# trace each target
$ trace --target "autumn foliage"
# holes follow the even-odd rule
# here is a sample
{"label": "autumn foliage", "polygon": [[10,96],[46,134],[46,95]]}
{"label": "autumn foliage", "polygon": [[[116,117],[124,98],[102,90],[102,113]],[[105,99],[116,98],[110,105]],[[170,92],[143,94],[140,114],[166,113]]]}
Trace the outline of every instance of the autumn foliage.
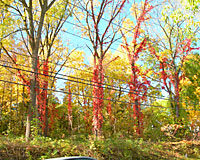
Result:
{"label": "autumn foliage", "polygon": [[[171,57],[172,57],[172,59],[168,59],[166,56],[158,55],[155,50],[154,47],[153,49],[149,43],[149,48],[151,52],[151,54],[155,56],[159,63],[159,71],[163,84],[162,89],[165,89],[169,94],[170,98],[172,98],[171,106],[176,109],[176,117],[179,117],[180,115],[180,93],[181,89],[180,86],[180,82],[183,78],[184,80],[184,75],[181,71],[181,68],[186,60],[189,53],[193,50],[197,50],[200,48],[192,48],[191,45],[191,41],[190,39],[186,39],[179,43],[178,42],[177,47],[174,53]],[[176,63],[180,63],[178,67],[176,64]]]}
{"label": "autumn foliage", "polygon": [[[143,115],[141,111],[141,104],[146,98],[148,87],[150,84],[145,75],[148,71],[146,73],[142,73],[141,69],[140,68],[137,64],[141,52],[146,50],[147,43],[147,39],[145,38],[144,37],[142,41],[138,41],[141,35],[141,25],[148,19],[147,15],[153,8],[150,4],[149,6],[149,1],[145,0],[144,5],[143,7],[142,5],[142,10],[136,21],[137,22],[134,30],[133,39],[130,46],[123,32],[121,31],[123,38],[125,44],[120,45],[126,50],[127,54],[128,52],[128,57],[129,63],[131,67],[131,79],[129,83],[130,93],[129,91],[130,99],[130,103],[133,104],[133,117],[135,121],[136,131],[137,134],[142,134],[143,126]],[[141,80],[142,77],[142,82]]]}

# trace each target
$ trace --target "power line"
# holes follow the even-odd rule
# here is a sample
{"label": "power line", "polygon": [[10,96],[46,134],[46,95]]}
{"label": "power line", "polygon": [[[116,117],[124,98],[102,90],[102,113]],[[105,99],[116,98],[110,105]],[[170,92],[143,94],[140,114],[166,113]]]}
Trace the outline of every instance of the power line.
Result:
{"label": "power line", "polygon": [[[36,88],[46,90],[48,90],[61,93],[66,94],[70,94],[83,97],[94,98],[104,100],[116,102],[118,102],[130,104],[134,104],[136,103],[128,102],[124,101],[114,100],[103,98],[96,97],[90,96],[83,94],[74,93],[70,93],[66,91],[57,90],[53,89],[44,88],[40,87],[34,87]],[[30,85],[23,84],[10,81],[1,80],[0,78],[0,81],[7,83],[9,83],[21,85],[30,87]],[[147,105],[145,104],[140,104],[143,105]]]}
{"label": "power line", "polygon": [[[53,63],[53,61],[49,61],[49,63],[50,63],[61,66],[73,69],[80,71],[86,72],[92,74],[94,73],[89,71],[83,70],[82,70],[79,68],[77,68],[69,66],[64,65],[57,63]],[[112,77],[112,79],[116,79],[116,80],[128,83],[130,82],[125,80],[119,79],[117,79]],[[28,57],[31,57],[29,55],[21,54],[20,52],[20,54],[16,52],[13,52],[16,54]],[[119,88],[120,87],[114,86],[110,86],[112,85],[106,84],[105,83],[103,84],[108,86],[115,87]],[[156,80],[151,78],[151,77],[147,77],[154,81],[159,82]],[[165,99],[165,97],[164,96],[160,96],[164,98],[159,98],[161,99]],[[104,75],[105,77],[110,78],[111,78],[111,77]],[[125,89],[127,88],[123,88],[121,89]],[[137,91],[135,90],[135,92],[139,92]],[[14,51],[9,51],[12,52]],[[33,58],[32,56],[31,58]],[[157,89],[159,89],[158,87]]]}
{"label": "power line", "polygon": [[[61,64],[53,62],[54,61],[48,61],[48,63],[54,64],[59,66],[63,66],[64,67],[73,69],[85,72],[92,74],[93,74],[93,72],[85,70],[81,70],[80,68],[73,67]],[[8,50],[8,51],[18,55],[25,56],[23,57],[35,58],[28,55],[19,53],[17,53],[17,52]],[[127,82],[128,84],[128,81],[121,79],[113,78],[112,76],[112,79],[115,79],[123,82]],[[109,78],[111,78],[109,76],[105,75],[103,76]],[[38,59],[42,61],[43,61],[45,60],[41,60],[41,58]]]}
{"label": "power line", "polygon": [[[147,95],[139,94],[135,92],[123,90],[121,90],[121,87],[119,90],[112,87],[113,86],[109,87],[99,86],[99,82],[97,86],[95,83],[96,82],[91,81],[89,82],[91,83],[87,83],[83,82],[77,80],[82,80],[84,81],[86,79],[76,78],[78,77],[69,76],[61,74],[61,75],[76,79],[78,79],[76,80],[78,81],[75,81],[71,79],[67,78],[57,77],[50,75],[43,74],[41,73],[37,73],[39,75],[42,75],[55,78],[58,79],[60,79],[76,83],[84,84],[85,85],[96,86],[100,88],[109,89],[110,89],[121,92],[126,93],[140,95],[147,97],[160,99],[167,100],[171,101],[171,99],[167,98],[162,98],[160,97]],[[36,72],[31,71],[17,68],[9,66],[3,65],[0,64],[0,66],[1,66],[17,70],[19,70],[32,73],[36,73]],[[187,102],[185,101],[179,100],[178,102]],[[103,84],[101,85],[106,85],[104,84]],[[92,85],[91,82],[93,83]]]}
{"label": "power line", "polygon": [[[119,87],[120,89],[113,88],[113,86],[108,87],[100,86],[96,85],[95,82],[91,81],[92,80],[87,80],[71,76],[60,74],[58,75],[66,76],[72,78],[77,79],[77,81],[76,81],[69,79],[60,77],[50,76],[52,75],[47,75],[40,73],[38,73],[37,74],[46,76],[50,77],[54,77],[53,78],[65,80],[77,83],[79,83],[92,86],[96,86],[100,88],[109,89],[110,89],[121,92],[126,93],[130,93],[140,95],[144,95],[140,93],[142,92],[136,91],[134,89],[134,91],[124,90],[124,88]],[[32,73],[36,73],[36,72],[34,72],[26,70],[13,67],[9,66],[3,65],[0,64],[0,66],[1,66],[14,69],[23,71]],[[166,99],[155,96],[145,95],[145,97],[157,98],[161,99],[166,100]],[[78,80],[88,81],[91,83],[86,83],[79,81]],[[102,85],[107,85],[103,83]],[[137,93],[135,92],[139,92],[139,94]],[[102,83],[97,83],[100,84]],[[94,84],[91,84],[92,83]]]}
{"label": "power line", "polygon": [[[31,71],[23,69],[18,68],[5,65],[1,65],[0,63],[0,67],[1,66],[8,68],[15,69],[15,70],[19,70],[31,73],[35,73],[39,75],[45,75],[43,76],[53,77],[53,78],[55,77],[56,79],[60,79],[72,82],[79,83],[87,85],[96,86],[100,88],[109,89],[115,90],[121,92],[130,93],[140,95],[140,94],[133,92],[123,90],[119,89],[119,90],[112,87],[112,86],[110,87],[98,86],[102,83],[98,83],[98,85],[95,84],[95,82],[88,80],[87,81],[91,82],[89,83],[87,83],[79,81],[78,80],[81,80],[86,81],[87,80],[83,79],[71,76],[61,74],[63,75],[61,76],[66,76],[72,78],[77,79],[77,81],[76,81],[69,79],[60,77],[56,77],[51,75],[41,74],[43,73],[38,73]],[[152,96],[151,96],[153,98],[157,98]],[[103,82],[102,85],[105,85]],[[138,90],[137,92],[139,92]],[[92,83],[94,84],[91,84]]]}
{"label": "power line", "polygon": [[[139,95],[143,95],[141,91],[133,90],[131,91],[125,88],[121,87],[116,87],[120,89],[113,88],[117,86],[112,85],[109,85],[105,83],[97,83],[100,84],[105,85],[103,86],[101,86],[95,85],[95,84],[96,83],[90,80],[85,79],[76,77],[63,74],[51,72],[49,73],[52,73],[56,75],[60,75],[64,77],[68,77],[74,79],[90,82],[90,83],[83,83],[84,84],[94,86],[98,86],[99,88],[110,89],[117,91],[126,93],[130,93]],[[33,73],[33,72],[18,68],[16,68],[9,66],[4,65],[0,65],[1,66],[14,69],[19,70],[26,71],[24,72],[29,72]],[[145,97],[148,97],[161,99],[166,100],[166,98],[163,98],[156,96],[145,95]],[[24,67],[30,68],[32,67],[21,65],[22,64],[17,64]],[[10,62],[0,60],[2,62],[9,63],[13,64]],[[62,78],[53,76],[51,77],[54,77],[58,79],[62,79]],[[37,74],[43,75],[45,76],[44,74],[40,73]],[[41,71],[44,71],[40,69],[38,69]],[[104,87],[104,86],[108,86],[110,87]],[[67,79],[63,79],[64,80],[69,80]],[[94,84],[90,84],[93,83],[94,83]],[[137,93],[138,92],[140,93]]]}
{"label": "power line", "polygon": [[[49,71],[49,73],[52,73],[56,75],[66,76],[72,78],[81,80],[85,81],[92,82],[91,80],[81,78],[68,75],[59,73],[56,73],[52,71]],[[120,88],[120,87],[112,85],[111,85],[104,83],[102,84],[108,86],[113,87]],[[16,64],[23,67],[31,68],[30,69],[32,68],[30,66],[26,66],[21,64]],[[0,62],[8,63],[13,64],[12,62],[4,61],[5,60],[0,60]],[[12,66],[13,69],[17,69],[21,70],[23,69],[17,68],[13,68]],[[40,71],[44,71],[42,69],[38,69]],[[1,66],[6,67],[8,66],[1,65]],[[79,69],[77,68],[72,68],[75,69]],[[97,84],[101,84],[103,83],[99,83]],[[124,89],[126,88],[122,88],[120,89]],[[42,73],[37,73],[40,74]],[[25,69],[24,71],[26,71]]]}
{"label": "power line", "polygon": [[[73,81],[76,82],[84,84],[93,86],[97,86],[100,88],[111,89],[117,91],[126,93],[130,93],[139,95],[143,95],[141,91],[133,90],[131,91],[125,88],[121,87],[116,87],[120,89],[113,88],[117,86],[112,85],[109,85],[105,83],[99,83],[97,84],[102,84],[103,86],[98,86],[99,85],[91,84],[92,83],[96,83],[90,80],[85,79],[76,77],[63,74],[51,72],[49,73],[52,73],[56,75],[60,75],[66,77],[66,76],[71,78],[74,79],[90,82],[90,83],[86,83],[78,81]],[[22,69],[9,66],[4,65],[0,65],[1,66],[18,70],[21,70],[27,72],[35,73],[35,72],[30,71]],[[156,98],[166,100],[166,98],[164,98],[156,96],[145,95],[145,97]],[[72,80],[67,79],[59,77],[51,76],[52,77],[56,77],[54,78],[60,79],[72,81]],[[36,73],[38,74],[42,75],[47,76],[47,75],[45,75],[41,73]],[[18,65],[26,67],[28,66],[26,66],[19,64]],[[0,60],[0,61],[5,62],[6,62],[8,61],[4,61]],[[110,86],[108,87],[103,87],[106,86]],[[38,69],[41,71],[44,71],[42,70]],[[11,63],[11,62],[7,62],[9,63]],[[27,67],[30,68],[31,68],[31,67]],[[51,75],[48,75],[48,77],[49,76]]]}
{"label": "power line", "polygon": [[[93,72],[85,70],[83,70],[79,68],[69,66],[57,63],[56,63],[52,61],[47,62],[53,64],[60,66],[64,66],[63,67],[69,68],[80,71],[89,73],[93,75]],[[104,77],[117,80],[123,82],[129,83],[129,81],[124,80],[111,77],[110,77],[106,75],[104,75]],[[8,50],[8,51],[18,55],[21,55],[27,57],[34,58],[28,55],[23,54],[11,51]],[[115,87],[117,87],[116,85]]]}
{"label": "power line", "polygon": [[[91,83],[96,83],[90,80],[81,78],[68,75],[59,73],[55,73],[55,72],[50,71],[48,72],[56,75],[60,75],[64,77],[68,77],[84,81],[87,81]],[[28,72],[27,70],[19,69],[21,68],[16,68],[4,65],[1,65],[0,63],[0,66],[7,67],[18,70],[20,70]],[[111,88],[108,89],[112,89],[117,90],[115,89],[111,87],[116,87],[117,86],[108,85],[110,84],[103,83],[104,84],[102,85],[110,86]],[[31,70],[31,67],[22,65],[23,64],[16,64],[23,67],[24,67],[30,68]],[[12,62],[11,62],[0,60],[0,62],[3,62],[13,64]],[[41,73],[36,73],[38,74],[48,76],[50,75],[46,75]],[[40,71],[44,71],[42,69],[38,69]],[[54,77],[59,79],[61,77]],[[30,71],[31,73],[35,73],[35,72]],[[97,84],[103,84],[101,83],[99,83]],[[122,88],[120,89],[124,89],[126,88]],[[118,88],[120,88],[119,86]]]}
{"label": "power line", "polygon": [[[128,104],[136,104],[136,103],[124,101],[116,100],[107,99],[103,98],[95,97],[87,95],[76,93],[70,93],[66,91],[62,91],[53,89],[44,88],[40,87],[36,87],[36,88],[46,90],[60,93],[67,94],[71,94],[77,96],[92,98],[100,99],[103,100],[107,101],[118,102]],[[164,107],[160,105],[160,106],[153,105],[147,104],[139,104],[146,107],[148,107],[146,106],[151,107],[163,108],[168,109],[174,109],[176,108],[168,107]],[[29,87],[31,86],[29,85],[24,84],[20,83],[16,83],[16,82],[1,80],[0,78],[0,81],[7,83],[19,85],[21,85]],[[192,109],[178,108],[181,110],[189,110],[200,111],[198,108],[198,110],[196,109]],[[144,109],[146,109],[145,107]]]}

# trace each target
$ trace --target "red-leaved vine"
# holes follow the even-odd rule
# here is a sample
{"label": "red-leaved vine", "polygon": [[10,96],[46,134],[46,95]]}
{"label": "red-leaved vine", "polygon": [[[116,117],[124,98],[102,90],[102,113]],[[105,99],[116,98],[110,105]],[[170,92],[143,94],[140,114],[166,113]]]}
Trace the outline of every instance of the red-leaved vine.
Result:
{"label": "red-leaved vine", "polygon": [[101,60],[99,64],[96,64],[96,60],[94,60],[95,65],[93,73],[93,84],[94,82],[93,89],[93,97],[94,95],[93,104],[93,128],[95,132],[99,132],[102,126],[103,120],[102,110],[103,106],[103,100],[104,96],[103,91],[103,84],[104,80],[103,67],[102,62]]}
{"label": "red-leaved vine", "polygon": [[[106,0],[102,1],[99,7],[99,9],[96,9],[96,5],[95,7],[93,0],[87,2],[86,9],[87,11],[90,4],[91,12],[88,11],[86,16],[87,30],[88,28],[89,37],[93,47],[93,51],[91,50],[93,54],[94,59],[93,76],[93,101],[93,131],[96,136],[100,135],[101,134],[101,130],[103,123],[103,116],[102,112],[104,103],[103,98],[104,100],[104,92],[103,87],[104,79],[103,62],[105,55],[115,39],[115,35],[116,35],[119,29],[120,28],[114,29],[113,23],[117,16],[119,15],[127,0],[120,1]],[[101,22],[104,20],[102,20],[106,11],[112,4],[112,8],[109,20],[105,23]],[[103,30],[102,34],[99,30]],[[94,13],[97,11],[99,13]],[[103,29],[100,27],[102,25]],[[110,28],[112,28],[111,32]]]}
{"label": "red-leaved vine", "polygon": [[141,13],[136,20],[136,24],[132,42],[130,46],[123,32],[121,31],[123,39],[125,43],[121,45],[123,49],[125,49],[128,54],[129,63],[131,66],[131,78],[129,84],[130,91],[129,94],[133,110],[133,116],[134,120],[135,130],[138,135],[141,135],[143,131],[143,115],[141,111],[141,102],[145,100],[146,100],[148,87],[151,83],[147,80],[145,75],[149,72],[148,71],[144,73],[139,69],[141,68],[137,66],[137,62],[139,59],[139,55],[141,52],[146,50],[147,40],[145,37],[142,41],[138,42],[138,38],[139,38],[141,34],[140,29],[141,31],[141,24],[147,20],[148,19],[146,15],[153,9],[153,6],[149,5],[149,1],[145,0],[143,8],[141,12]]}
{"label": "red-leaved vine", "polygon": [[40,123],[41,129],[42,127],[42,132],[44,133],[47,126],[46,127],[47,116],[46,118],[47,102],[47,98],[48,82],[48,76],[49,72],[48,63],[48,59],[46,59],[43,63],[42,73],[39,71],[41,71],[40,67],[39,56],[38,58],[37,65],[38,73],[36,77],[36,82],[37,82],[36,86],[37,100],[37,106],[39,117]]}
{"label": "red-leaved vine", "polygon": [[88,98],[88,102],[85,96],[84,98],[83,96],[84,104],[83,108],[84,112],[84,118],[83,116],[85,123],[85,127],[86,133],[89,133],[90,131],[91,122],[89,121],[91,121],[90,117],[89,106],[89,100]]}
{"label": "red-leaved vine", "polygon": [[[46,120],[47,118],[45,114],[46,114],[47,105],[47,99],[48,81],[48,74],[49,70],[48,65],[48,59],[46,59],[43,63],[42,74],[40,71],[42,70],[40,69],[39,56],[37,59],[37,65],[38,73],[36,76],[36,80],[37,84],[36,85],[35,90],[37,94],[37,107],[38,117],[40,121],[40,125],[42,129],[43,134],[46,127]],[[30,92],[30,80],[26,80],[25,76],[22,74],[20,69],[18,70],[17,70],[16,74],[21,80],[23,84],[27,86],[29,94]],[[11,60],[12,60],[14,64],[18,67],[17,60],[15,54],[14,54]]]}
{"label": "red-leaved vine", "polygon": [[180,97],[180,93],[181,89],[180,86],[180,82],[184,77],[184,76],[181,71],[181,69],[190,51],[195,50],[199,50],[200,48],[191,48],[191,41],[190,39],[186,39],[179,43],[178,42],[177,47],[172,58],[173,59],[170,59],[164,56],[160,55],[158,55],[153,47],[149,43],[149,48],[152,55],[154,55],[159,63],[159,73],[161,77],[161,79],[163,83],[162,89],[165,89],[168,93],[171,100],[171,105],[174,109],[175,108],[176,113],[176,117],[179,117],[180,115],[180,103],[179,105]]}
{"label": "red-leaved vine", "polygon": [[[29,94],[30,92],[30,81],[26,80],[25,76],[22,74],[20,69],[19,68],[16,73],[16,76],[19,77],[19,78],[22,82],[24,86],[25,85],[27,87]],[[9,56],[14,64],[15,64],[18,69],[19,66],[17,63],[17,59],[15,54],[14,53],[12,57],[10,56]],[[8,53],[7,51],[7,55],[10,55]]]}
{"label": "red-leaved vine", "polygon": [[49,119],[50,117],[49,123],[49,127],[48,125],[49,129],[53,129],[54,123],[55,125],[55,121],[56,117],[58,119],[60,119],[60,115],[58,113],[58,109],[56,109],[56,104],[54,103],[50,104],[49,102],[49,106],[48,109],[49,107],[48,113],[49,111]]}

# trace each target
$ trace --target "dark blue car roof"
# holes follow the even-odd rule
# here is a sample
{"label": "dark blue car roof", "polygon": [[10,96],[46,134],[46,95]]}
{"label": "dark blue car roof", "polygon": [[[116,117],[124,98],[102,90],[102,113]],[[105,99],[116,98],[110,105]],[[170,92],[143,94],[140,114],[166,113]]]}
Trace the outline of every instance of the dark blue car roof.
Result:
{"label": "dark blue car roof", "polygon": [[80,156],[74,156],[72,157],[61,157],[57,158],[45,159],[48,160],[97,160],[95,159],[90,157]]}

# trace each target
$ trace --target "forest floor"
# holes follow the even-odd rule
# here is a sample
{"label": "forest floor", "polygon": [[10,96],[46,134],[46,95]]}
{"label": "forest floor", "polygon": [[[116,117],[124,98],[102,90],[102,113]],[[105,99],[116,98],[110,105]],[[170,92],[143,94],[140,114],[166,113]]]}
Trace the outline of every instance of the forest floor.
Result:
{"label": "forest floor", "polygon": [[23,160],[27,159],[32,160],[43,159],[56,157],[79,156],[89,156],[97,159],[98,160],[115,160],[148,159],[158,160],[165,159],[200,159],[200,141],[188,141],[184,140],[176,142],[165,141],[155,142],[149,141],[145,141],[142,139],[119,139],[113,138],[97,140],[90,138],[81,137],[60,139],[54,139],[42,137],[39,136],[35,137],[28,143],[24,142],[24,137],[20,137],[0,136],[0,160],[15,160],[13,159]]}

